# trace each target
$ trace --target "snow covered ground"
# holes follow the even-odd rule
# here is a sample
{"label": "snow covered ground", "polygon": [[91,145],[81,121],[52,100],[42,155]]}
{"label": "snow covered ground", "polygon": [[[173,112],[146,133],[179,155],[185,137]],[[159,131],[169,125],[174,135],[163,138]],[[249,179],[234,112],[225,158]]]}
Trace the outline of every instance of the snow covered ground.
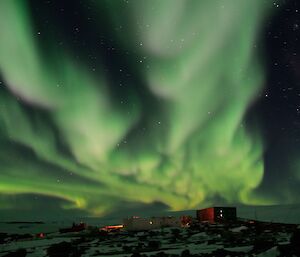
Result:
{"label": "snow covered ground", "polygon": [[300,231],[297,225],[292,225],[256,222],[256,223],[237,222],[237,223],[224,225],[196,224],[190,228],[167,228],[148,231],[134,232],[122,231],[108,234],[94,230],[88,230],[76,233],[65,233],[67,234],[54,233],[46,234],[44,238],[38,238],[14,239],[8,235],[2,238],[2,242],[0,245],[0,257],[9,256],[49,257],[54,256],[131,256],[135,257],[142,256],[211,256],[257,256],[264,257],[287,256],[299,256],[300,250],[298,244],[300,236]]}

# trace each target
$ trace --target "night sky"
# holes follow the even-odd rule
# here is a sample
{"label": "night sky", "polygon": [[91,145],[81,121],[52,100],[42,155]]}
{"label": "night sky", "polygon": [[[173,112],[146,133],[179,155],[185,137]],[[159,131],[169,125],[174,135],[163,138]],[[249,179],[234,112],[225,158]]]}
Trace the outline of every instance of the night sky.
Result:
{"label": "night sky", "polygon": [[66,0],[0,0],[0,217],[26,216],[91,215],[99,217],[125,209],[156,208],[170,210],[194,209],[216,204],[248,205],[299,204],[300,182],[300,5],[297,0],[285,1],[253,0]]}

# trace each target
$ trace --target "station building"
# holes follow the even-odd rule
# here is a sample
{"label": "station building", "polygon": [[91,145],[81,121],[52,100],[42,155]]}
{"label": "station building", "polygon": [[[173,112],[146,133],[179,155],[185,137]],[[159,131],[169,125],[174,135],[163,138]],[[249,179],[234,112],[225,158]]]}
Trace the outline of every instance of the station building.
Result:
{"label": "station building", "polygon": [[207,208],[199,210],[196,211],[196,216],[198,221],[203,222],[215,223],[218,222],[231,222],[236,221],[237,217],[236,208],[234,207],[209,207],[211,208]]}
{"label": "station building", "polygon": [[171,216],[165,217],[142,218],[134,216],[134,217],[124,219],[123,221],[124,229],[128,230],[129,231],[138,231],[147,230],[158,229],[166,227],[181,227],[182,225],[180,218],[172,217]]}

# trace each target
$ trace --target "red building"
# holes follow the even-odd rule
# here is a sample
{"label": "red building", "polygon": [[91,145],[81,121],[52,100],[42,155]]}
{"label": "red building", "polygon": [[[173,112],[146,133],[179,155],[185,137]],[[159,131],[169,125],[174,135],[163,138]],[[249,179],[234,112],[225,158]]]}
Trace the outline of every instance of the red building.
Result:
{"label": "red building", "polygon": [[209,223],[222,222],[235,221],[236,219],[236,208],[234,207],[211,207],[209,208],[198,210],[196,212],[197,219],[201,222],[211,222]]}

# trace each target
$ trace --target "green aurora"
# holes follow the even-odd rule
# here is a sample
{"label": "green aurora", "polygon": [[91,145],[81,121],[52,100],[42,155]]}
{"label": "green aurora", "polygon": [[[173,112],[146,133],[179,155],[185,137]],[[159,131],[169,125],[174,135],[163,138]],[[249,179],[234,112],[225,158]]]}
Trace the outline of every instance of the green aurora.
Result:
{"label": "green aurora", "polygon": [[[121,203],[136,203],[147,204],[160,202],[175,210],[190,209],[209,204],[219,197],[228,203],[259,204],[271,203],[269,199],[254,192],[260,184],[264,175],[263,144],[258,129],[247,130],[245,117],[250,105],[256,100],[264,85],[263,56],[259,54],[255,46],[265,20],[271,13],[272,1],[252,0],[207,0],[201,1],[195,0],[89,1],[97,18],[105,8],[107,18],[104,32],[102,19],[94,19],[92,28],[95,33],[109,33],[117,43],[118,48],[132,53],[121,60],[125,65],[124,69],[115,68],[111,74],[100,50],[97,55],[100,65],[93,69],[66,46],[58,46],[58,34],[53,24],[53,30],[38,32],[35,28],[28,1],[12,0],[1,0],[0,5],[0,73],[2,77],[0,96],[0,208],[16,208],[8,200],[14,195],[31,194],[57,198],[65,200],[62,209],[82,209],[94,215],[103,215],[114,210]],[[118,95],[118,81],[116,73],[125,73],[130,69],[132,76],[122,82],[122,93]],[[41,43],[40,38],[44,33],[47,40]]]}

